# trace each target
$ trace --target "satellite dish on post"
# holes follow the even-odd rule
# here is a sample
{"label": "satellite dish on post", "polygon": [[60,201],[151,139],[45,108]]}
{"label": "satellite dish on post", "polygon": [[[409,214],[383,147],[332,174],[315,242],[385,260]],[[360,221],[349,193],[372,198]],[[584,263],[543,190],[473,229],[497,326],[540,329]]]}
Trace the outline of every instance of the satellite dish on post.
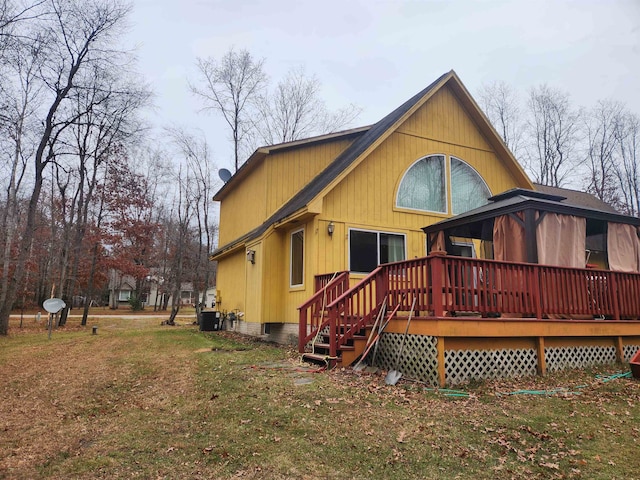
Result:
{"label": "satellite dish on post", "polygon": [[43,306],[46,311],[53,314],[57,313],[61,310],[66,307],[66,303],[62,299],[58,298],[51,298],[44,301]]}
{"label": "satellite dish on post", "polygon": [[219,169],[219,176],[222,181],[226,183],[231,177],[232,175],[230,171],[228,169],[222,168],[223,169]]}

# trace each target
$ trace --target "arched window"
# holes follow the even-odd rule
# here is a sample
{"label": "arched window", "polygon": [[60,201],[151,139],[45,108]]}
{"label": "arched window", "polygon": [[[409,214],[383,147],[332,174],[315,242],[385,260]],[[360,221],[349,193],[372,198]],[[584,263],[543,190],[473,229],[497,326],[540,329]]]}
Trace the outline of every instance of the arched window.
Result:
{"label": "arched window", "polygon": [[491,193],[484,180],[475,169],[465,162],[454,157],[449,157],[450,165],[450,181],[447,181],[445,155],[430,155],[415,162],[406,172],[400,183],[395,204],[399,207],[431,212],[448,213],[447,196],[447,191],[451,192],[451,202],[452,214],[459,214],[486,204]]}
{"label": "arched window", "polygon": [[421,159],[416,162],[409,168],[401,182],[397,196],[397,206],[412,209],[445,213],[447,212],[445,175],[445,159],[444,155],[432,155]]}
{"label": "arched window", "polygon": [[455,215],[468,211],[486,204],[491,193],[483,178],[468,164],[454,157],[451,157],[451,181],[452,213]]}

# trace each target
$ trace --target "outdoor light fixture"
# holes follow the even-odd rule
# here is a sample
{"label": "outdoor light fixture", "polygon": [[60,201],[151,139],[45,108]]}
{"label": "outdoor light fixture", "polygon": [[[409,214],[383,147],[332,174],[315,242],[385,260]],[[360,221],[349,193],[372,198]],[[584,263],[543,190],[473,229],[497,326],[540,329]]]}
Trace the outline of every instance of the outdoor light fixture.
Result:
{"label": "outdoor light fixture", "polygon": [[247,261],[251,263],[251,264],[255,264],[255,250],[250,250],[249,248],[246,253],[247,257]]}
{"label": "outdoor light fixture", "polygon": [[331,236],[332,236],[334,232],[335,228],[335,226],[333,222],[332,221],[328,224],[327,231],[330,237]]}

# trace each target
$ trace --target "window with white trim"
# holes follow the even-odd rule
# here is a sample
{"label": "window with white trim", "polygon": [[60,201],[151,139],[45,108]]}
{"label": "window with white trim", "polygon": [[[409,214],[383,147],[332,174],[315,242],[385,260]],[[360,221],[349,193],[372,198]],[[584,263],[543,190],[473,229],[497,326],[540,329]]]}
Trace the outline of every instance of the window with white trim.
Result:
{"label": "window with white trim", "polygon": [[118,296],[118,300],[121,301],[128,301],[130,300],[132,295],[132,291],[130,290],[120,290]]}
{"label": "window with white trim", "polygon": [[[451,201],[451,211],[454,215],[462,213],[486,204],[491,193],[486,183],[479,173],[467,163],[455,157],[449,157],[439,154],[422,158],[409,167],[401,181],[398,190],[396,201],[398,207],[430,212],[448,213],[447,194],[450,191]],[[447,175],[446,160],[449,164],[449,175]]]}
{"label": "window with white trim", "polygon": [[299,286],[303,285],[304,277],[304,228],[291,233],[290,250],[290,286]]}
{"label": "window with white trim", "polygon": [[349,231],[349,249],[350,271],[360,273],[368,273],[374,270],[377,266],[381,264],[404,260],[406,259],[405,235],[382,232],[351,229]]}

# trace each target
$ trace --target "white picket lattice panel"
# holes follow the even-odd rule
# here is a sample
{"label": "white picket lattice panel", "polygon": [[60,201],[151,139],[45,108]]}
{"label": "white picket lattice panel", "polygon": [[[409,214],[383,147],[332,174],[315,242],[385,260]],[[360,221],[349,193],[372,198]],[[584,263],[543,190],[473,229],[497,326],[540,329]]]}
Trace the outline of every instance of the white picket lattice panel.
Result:
{"label": "white picket lattice panel", "polygon": [[375,365],[386,370],[395,369],[400,372],[407,378],[418,380],[433,385],[438,385],[437,358],[437,338],[432,336],[414,335],[407,335],[400,360],[398,358],[404,334],[385,333],[380,338],[375,361]]}
{"label": "white picket lattice panel", "polygon": [[537,354],[535,349],[503,349],[501,350],[453,350],[445,351],[445,368],[446,384],[451,385],[458,385],[474,380],[493,379],[536,375],[537,369]]}
{"label": "white picket lattice panel", "polygon": [[640,345],[624,345],[623,350],[623,355],[625,362],[629,362],[634,355],[635,355],[638,350],[640,350]]}
{"label": "white picket lattice panel", "polygon": [[556,371],[575,368],[582,368],[596,365],[616,363],[616,348],[613,346],[568,346],[564,347],[553,347],[545,348],[545,355],[547,371]]}

